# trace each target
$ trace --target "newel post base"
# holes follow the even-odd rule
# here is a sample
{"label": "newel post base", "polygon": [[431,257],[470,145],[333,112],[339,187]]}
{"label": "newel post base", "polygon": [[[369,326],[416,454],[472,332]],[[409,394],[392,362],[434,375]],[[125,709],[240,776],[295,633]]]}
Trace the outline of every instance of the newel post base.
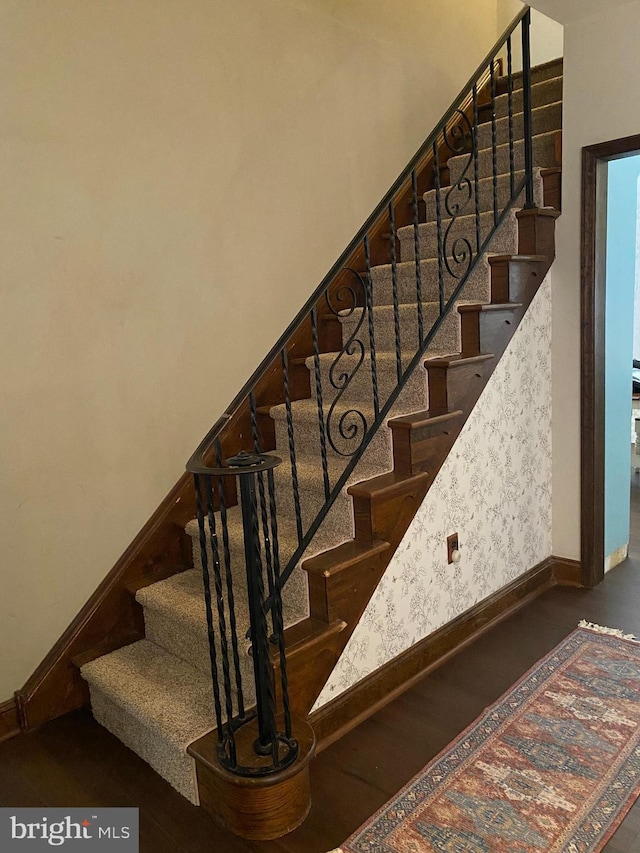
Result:
{"label": "newel post base", "polygon": [[[200,803],[218,822],[238,836],[254,840],[269,840],[278,838],[297,828],[307,818],[311,803],[309,776],[309,764],[315,753],[316,739],[312,727],[306,721],[294,720],[292,734],[300,746],[296,760],[284,770],[262,777],[243,777],[231,773],[218,762],[216,750],[217,739],[215,732],[210,733],[192,744],[187,750],[196,763]],[[248,756],[253,755],[253,745],[258,734],[255,722],[242,727],[236,734],[238,754]]]}

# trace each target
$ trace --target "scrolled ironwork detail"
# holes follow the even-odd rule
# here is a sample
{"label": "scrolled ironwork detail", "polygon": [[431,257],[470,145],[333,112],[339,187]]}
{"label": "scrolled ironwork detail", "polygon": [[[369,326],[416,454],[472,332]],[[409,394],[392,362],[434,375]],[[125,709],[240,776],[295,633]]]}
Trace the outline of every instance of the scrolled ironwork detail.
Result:
{"label": "scrolled ironwork detail", "polygon": [[[457,113],[463,125],[457,123],[453,128],[445,128],[443,135],[446,147],[457,157],[468,152],[468,160],[458,180],[449,189],[445,195],[445,209],[450,217],[454,218],[461,215],[473,197],[473,186],[472,181],[468,174],[472,165],[476,142],[473,125],[464,111],[458,109]],[[466,151],[468,139],[471,143],[470,150]]]}
{"label": "scrolled ironwork detail", "polygon": [[[336,294],[336,301],[348,303],[346,308],[338,308],[333,304],[329,293],[326,294],[326,302],[331,312],[342,319],[346,319],[354,315],[357,309],[361,308],[360,317],[339,354],[335,358],[329,370],[329,382],[337,393],[329,409],[326,419],[326,433],[328,442],[335,453],[344,457],[350,457],[357,453],[367,433],[368,423],[366,416],[359,409],[352,408],[340,413],[337,423],[338,436],[351,445],[348,449],[340,449],[335,432],[336,426],[335,419],[337,414],[336,409],[365,360],[366,350],[365,346],[358,336],[364,322],[367,308],[358,304],[357,286],[361,288],[363,303],[366,298],[366,285],[359,272],[351,268],[344,269],[354,276],[358,285],[342,285]],[[356,358],[355,364],[344,366],[343,361],[345,357]]]}

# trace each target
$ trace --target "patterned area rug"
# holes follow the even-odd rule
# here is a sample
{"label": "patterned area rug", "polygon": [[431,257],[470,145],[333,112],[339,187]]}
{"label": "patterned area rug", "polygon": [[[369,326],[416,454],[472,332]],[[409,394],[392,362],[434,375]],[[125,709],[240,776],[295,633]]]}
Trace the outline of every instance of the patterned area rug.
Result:
{"label": "patterned area rug", "polygon": [[347,841],[337,853],[508,853],[590,853],[603,849],[640,793],[640,643],[618,631],[584,623],[533,668]]}

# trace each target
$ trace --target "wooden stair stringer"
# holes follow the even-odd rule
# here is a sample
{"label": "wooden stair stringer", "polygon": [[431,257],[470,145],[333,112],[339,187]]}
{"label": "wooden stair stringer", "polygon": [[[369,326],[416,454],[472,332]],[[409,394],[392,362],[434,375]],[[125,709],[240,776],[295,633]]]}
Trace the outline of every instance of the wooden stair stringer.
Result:
{"label": "wooden stair stringer", "polygon": [[[339,657],[346,646],[415,515],[508,344],[555,258],[555,221],[560,212],[544,208],[518,212],[519,254],[490,257],[492,303],[488,305],[460,306],[463,354],[476,350],[475,354],[427,360],[430,410],[390,419],[387,425],[392,434],[394,470],[347,487],[352,500],[355,530],[354,539],[306,560],[302,565],[308,576],[311,614],[309,621],[315,636],[305,643],[298,638],[287,659],[292,706],[299,717],[308,715],[313,726],[312,708]],[[315,672],[311,663],[314,658],[323,661]],[[327,627],[318,632],[318,622]]]}

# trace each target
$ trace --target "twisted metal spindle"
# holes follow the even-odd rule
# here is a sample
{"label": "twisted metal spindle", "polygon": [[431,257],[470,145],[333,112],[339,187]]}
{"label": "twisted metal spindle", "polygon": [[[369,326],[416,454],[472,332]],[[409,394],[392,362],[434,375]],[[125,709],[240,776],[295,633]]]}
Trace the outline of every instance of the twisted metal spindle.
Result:
{"label": "twisted metal spindle", "polygon": [[475,209],[476,249],[477,255],[480,254],[482,242],[481,235],[481,217],[480,192],[479,183],[480,179],[479,174],[479,119],[478,96],[477,86],[475,83],[472,90],[473,108],[473,135],[472,144],[474,167],[474,187]]}
{"label": "twisted metal spindle", "polygon": [[213,560],[213,572],[218,618],[218,627],[225,698],[225,707],[230,729],[233,717],[233,704],[229,660],[229,653],[224,600],[221,575],[213,501],[213,491],[210,476],[204,479],[209,529],[209,536]]}
{"label": "twisted metal spindle", "polygon": [[[213,615],[210,575],[208,565],[208,552],[206,542],[206,536],[204,515],[199,475],[194,474],[194,483],[196,502],[196,513],[198,522],[201,559],[205,600],[205,605],[209,643],[214,704],[217,727],[217,736],[218,744],[222,744],[224,740],[224,735],[222,719],[222,709],[218,678],[217,651]],[[235,744],[230,717],[227,721],[228,734],[234,762],[235,762]]]}
{"label": "twisted metal spindle", "polygon": [[311,312],[311,318],[315,383],[318,424],[320,444],[325,500],[329,499],[331,489],[328,470],[326,429],[323,402],[323,394],[319,352],[317,312],[316,305]]}
{"label": "twisted metal spindle", "polygon": [[525,209],[535,208],[533,177],[533,139],[532,116],[532,92],[530,42],[531,11],[529,8],[522,19],[522,50],[523,72],[523,113],[524,135],[525,173]]}
{"label": "twisted metal spindle", "polygon": [[497,225],[499,217],[498,192],[498,174],[497,151],[497,127],[496,104],[496,90],[495,63],[491,59],[490,66],[491,111],[492,151],[492,173],[493,195],[493,204],[494,226]]}
{"label": "twisted metal spindle", "polygon": [[509,143],[510,179],[510,196],[513,200],[515,193],[515,163],[514,140],[513,101],[513,73],[512,50],[511,35],[507,39],[508,103],[508,121]]}
{"label": "twisted metal spindle", "polygon": [[398,385],[402,380],[402,368],[401,347],[398,290],[397,256],[396,249],[396,235],[394,203],[392,199],[388,207],[390,227],[390,254],[391,260],[392,282],[393,313],[394,325],[396,369]]}
{"label": "twisted metal spindle", "polygon": [[[245,709],[240,661],[235,605],[235,597],[231,565],[230,539],[229,539],[227,506],[222,477],[218,477],[218,499],[220,511],[225,571],[225,577],[232,643],[232,652],[235,678],[237,687],[237,698],[238,714],[240,718],[245,718]],[[218,467],[222,466],[220,441],[216,440],[215,448],[216,458]]]}
{"label": "twisted metal spindle", "polygon": [[444,312],[444,269],[443,246],[442,223],[442,207],[439,154],[437,136],[433,143],[433,165],[436,196],[436,219],[437,241],[438,267],[438,278],[439,312],[441,316]]}
{"label": "twisted metal spindle", "polygon": [[[285,730],[286,737],[290,739],[292,734],[292,730],[289,693],[284,638],[284,625],[281,594],[275,595],[272,607],[272,617],[274,621],[274,632],[277,638],[280,664],[281,684]],[[279,552],[277,515],[273,471],[269,470],[267,474],[271,528],[274,558],[273,568],[276,591],[280,589],[281,576]]]}
{"label": "twisted metal spindle", "polygon": [[417,313],[418,327],[418,346],[422,347],[424,336],[423,304],[422,287],[422,275],[419,242],[419,217],[418,194],[417,177],[416,170],[414,167],[411,174],[413,217],[414,251],[416,278]]}
{"label": "twisted metal spindle", "polygon": [[298,542],[302,541],[303,536],[301,510],[297,465],[290,390],[288,359],[286,348],[282,348],[281,358],[285,399],[288,443],[292,476],[292,485]]}
{"label": "twisted metal spindle", "polygon": [[375,418],[379,416],[380,409],[378,388],[377,369],[375,335],[373,311],[372,281],[369,236],[365,235],[363,243],[366,269],[365,293],[368,327],[370,354],[370,363],[372,382],[373,398]]}

